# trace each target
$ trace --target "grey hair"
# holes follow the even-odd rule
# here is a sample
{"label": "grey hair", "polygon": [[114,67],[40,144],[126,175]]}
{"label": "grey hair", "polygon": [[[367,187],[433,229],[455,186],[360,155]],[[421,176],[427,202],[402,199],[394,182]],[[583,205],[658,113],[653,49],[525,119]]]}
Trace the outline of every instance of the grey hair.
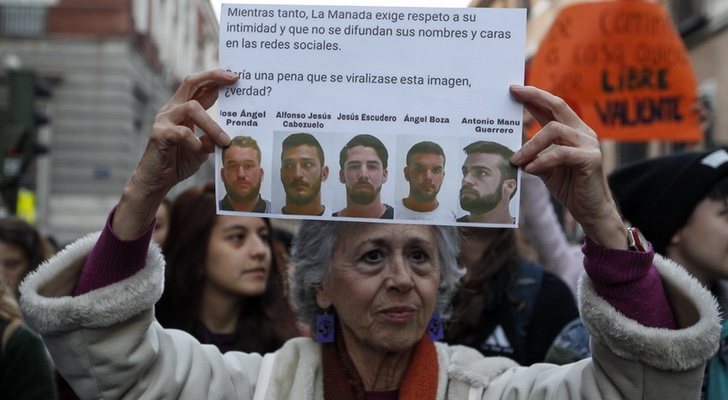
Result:
{"label": "grey hair", "polygon": [[[302,223],[293,241],[292,250],[290,261],[292,268],[290,276],[290,300],[299,320],[306,323],[314,321],[316,315],[323,312],[316,302],[316,289],[325,279],[330,269],[330,263],[337,238],[341,236],[345,229],[359,223],[335,221],[318,221],[310,220]],[[448,226],[431,226],[435,231],[439,256],[440,272],[440,280],[435,310],[439,312],[442,319],[446,319],[450,316],[451,306],[450,300],[458,287],[460,279],[465,272],[465,268],[460,268],[457,263],[457,258],[459,251],[459,238],[457,228]]]}

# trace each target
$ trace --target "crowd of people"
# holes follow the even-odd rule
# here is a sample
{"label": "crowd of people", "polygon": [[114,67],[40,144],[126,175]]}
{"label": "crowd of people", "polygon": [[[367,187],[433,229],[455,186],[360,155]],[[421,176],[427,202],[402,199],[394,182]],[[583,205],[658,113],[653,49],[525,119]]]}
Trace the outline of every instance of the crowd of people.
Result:
{"label": "crowd of people", "polygon": [[[721,312],[727,297],[721,281],[728,276],[728,151],[721,149],[648,160],[605,176],[597,135],[561,99],[534,87],[512,86],[511,93],[543,126],[540,132],[515,152],[484,141],[467,146],[463,177],[469,222],[487,214],[510,224],[513,219],[507,204],[517,189],[522,196],[520,229],[306,220],[281,230],[270,218],[216,214],[216,207],[232,210],[241,205],[262,213],[271,205],[244,176],[248,170],[262,172],[256,141],[247,137],[230,138],[205,111],[216,101],[218,88],[237,81],[237,77],[218,69],[190,75],[158,114],[147,147],[100,232],[88,234],[56,253],[36,228],[14,218],[0,219],[0,329],[4,332],[0,357],[0,391],[29,399],[77,398],[262,399],[512,399],[723,398],[728,392],[728,378],[724,350],[728,328],[721,333]],[[281,180],[286,191],[284,210],[315,216],[325,212],[312,179],[298,180],[299,173],[325,180],[328,174],[319,142],[303,132],[288,137],[281,156]],[[436,198],[444,172],[445,155],[438,144],[422,141],[411,147],[404,172],[411,187],[400,203],[420,219],[443,212]],[[392,218],[393,208],[375,196],[376,207],[362,208],[354,181],[369,167],[386,181],[387,153],[373,135],[357,135],[341,151],[342,182],[347,184],[347,205],[336,214]],[[217,200],[213,182],[191,187],[171,199],[168,191],[195,172],[218,146],[233,160],[244,152],[259,164],[226,163],[220,173],[228,189],[225,199]],[[551,199],[556,199],[584,230],[584,243],[570,243],[561,227]],[[474,173],[480,167],[499,172],[490,183]],[[521,187],[516,187],[516,169],[522,170]],[[494,205],[486,211],[479,207],[486,199]],[[67,383],[74,393],[63,393]]]}

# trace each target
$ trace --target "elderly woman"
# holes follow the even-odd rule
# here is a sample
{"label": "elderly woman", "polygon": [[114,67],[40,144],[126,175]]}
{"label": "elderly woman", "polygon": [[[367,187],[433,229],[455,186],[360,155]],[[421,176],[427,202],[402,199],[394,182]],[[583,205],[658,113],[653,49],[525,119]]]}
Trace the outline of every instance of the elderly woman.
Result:
{"label": "elderly woman", "polygon": [[[307,338],[291,339],[279,350],[266,356],[236,352],[220,353],[215,347],[201,345],[188,334],[159,327],[152,308],[161,292],[164,261],[156,246],[148,246],[156,210],[169,188],[195,172],[217,145],[226,146],[230,139],[204,111],[214,103],[219,87],[233,83],[237,77],[218,70],[190,75],[157,117],[148,146],[101,235],[88,236],[71,245],[24,282],[22,307],[29,323],[42,334],[58,367],[82,398],[257,399],[601,399],[632,398],[689,399],[699,395],[704,362],[716,350],[720,326],[716,306],[710,295],[678,267],[654,255],[649,245],[628,234],[612,201],[601,168],[601,156],[596,135],[559,99],[535,88],[513,87],[510,93],[527,107],[545,128],[515,154],[510,162],[540,177],[582,225],[589,239],[584,249],[587,276],[581,281],[581,314],[592,335],[593,358],[565,366],[541,364],[523,368],[504,358],[485,358],[473,349],[434,342],[426,333],[437,334],[447,310],[448,299],[460,274],[455,262],[457,239],[453,228],[419,225],[304,223],[294,243],[292,297],[299,318],[311,323],[317,341]],[[194,126],[205,132],[199,139],[194,134]]]}

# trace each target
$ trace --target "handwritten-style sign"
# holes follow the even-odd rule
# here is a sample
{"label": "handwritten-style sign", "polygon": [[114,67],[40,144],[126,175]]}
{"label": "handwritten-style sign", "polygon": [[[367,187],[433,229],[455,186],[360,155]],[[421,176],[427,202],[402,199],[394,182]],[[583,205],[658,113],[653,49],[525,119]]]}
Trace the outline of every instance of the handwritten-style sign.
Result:
{"label": "handwritten-style sign", "polygon": [[[695,142],[703,138],[696,108],[698,99],[696,82],[687,51],[666,10],[660,4],[641,1],[609,1],[577,4],[563,8],[545,36],[529,67],[528,83],[545,89],[563,98],[597,133],[601,139],[614,139],[622,141],[643,141],[655,139]],[[529,135],[534,135],[538,129],[531,129]]]}
{"label": "handwritten-style sign", "polygon": [[[237,84],[219,90],[219,123],[233,138],[233,145],[216,153],[218,213],[238,215],[266,215],[280,218],[419,223],[457,225],[457,218],[474,225],[516,227],[518,220],[519,176],[511,171],[500,172],[499,156],[490,156],[487,165],[469,166],[470,176],[464,179],[465,147],[476,141],[509,153],[521,147],[522,106],[509,97],[509,84],[522,84],[524,75],[525,9],[467,9],[242,5],[224,4],[220,24],[220,67],[238,74]],[[486,182],[485,176],[504,176],[505,183],[493,178]],[[491,220],[475,218],[490,215]]]}

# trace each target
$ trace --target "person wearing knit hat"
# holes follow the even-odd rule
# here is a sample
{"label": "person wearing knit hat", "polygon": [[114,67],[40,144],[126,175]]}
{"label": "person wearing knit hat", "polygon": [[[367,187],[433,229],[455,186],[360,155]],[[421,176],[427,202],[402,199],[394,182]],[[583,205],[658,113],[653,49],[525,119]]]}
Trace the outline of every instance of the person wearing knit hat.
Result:
{"label": "person wearing knit hat", "polygon": [[654,246],[656,252],[667,256],[667,249],[676,234],[685,226],[698,204],[705,199],[709,191],[721,180],[728,176],[728,151],[724,148],[710,151],[681,153],[639,161],[619,168],[609,175],[608,181],[614,197],[624,218],[641,230]]}
{"label": "person wearing knit hat", "polygon": [[[715,150],[681,153],[639,161],[619,168],[609,175],[608,182],[623,217],[639,229],[654,246],[655,251],[680,264],[718,298],[724,317],[728,311],[728,291],[721,280],[728,279],[728,147]],[[719,351],[708,363],[703,399],[728,399],[728,322],[724,319]]]}

